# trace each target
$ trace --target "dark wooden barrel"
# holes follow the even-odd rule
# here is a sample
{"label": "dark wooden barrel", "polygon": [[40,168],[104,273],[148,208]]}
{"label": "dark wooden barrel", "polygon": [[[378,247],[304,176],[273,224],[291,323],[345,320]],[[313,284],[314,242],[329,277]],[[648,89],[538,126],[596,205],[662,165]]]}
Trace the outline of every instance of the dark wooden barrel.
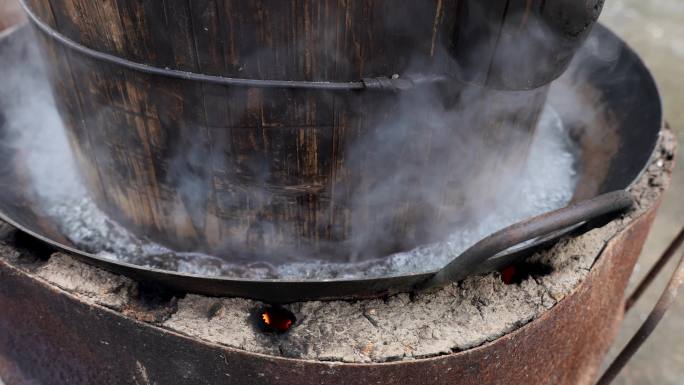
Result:
{"label": "dark wooden barrel", "polygon": [[272,88],[218,85],[144,73],[76,51],[41,32],[55,93],[83,176],[101,209],[138,234],[179,250],[206,252],[232,258],[277,260],[312,256],[342,259],[376,257],[440,238],[449,226],[487,208],[498,192],[506,189],[524,159],[551,80],[561,74],[598,15],[602,1],[491,0],[440,0],[418,1],[363,0],[27,0],[28,8],[52,29],[83,46],[148,66],[245,79],[350,82],[379,77],[427,80],[405,91]]}

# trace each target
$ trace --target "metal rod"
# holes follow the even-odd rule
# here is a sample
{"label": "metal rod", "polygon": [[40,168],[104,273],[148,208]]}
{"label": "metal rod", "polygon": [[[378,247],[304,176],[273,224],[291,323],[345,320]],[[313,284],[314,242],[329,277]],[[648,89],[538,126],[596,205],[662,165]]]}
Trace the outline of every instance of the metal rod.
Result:
{"label": "metal rod", "polygon": [[304,89],[334,91],[357,91],[366,90],[399,91],[413,88],[416,82],[430,82],[443,81],[445,76],[419,76],[415,81],[410,78],[394,76],[390,77],[382,76],[365,78],[357,81],[343,82],[284,80],[274,80],[235,78],[197,73],[166,68],[161,68],[146,64],[135,62],[127,59],[89,48],[61,34],[39,18],[27,5],[24,0],[19,0],[24,10],[34,25],[50,37],[70,49],[94,59],[127,68],[138,72],[179,79],[228,86],[235,86],[265,88]]}
{"label": "metal rod", "polygon": [[654,279],[655,279],[676,253],[676,252],[684,243],[684,228],[682,228],[675,239],[667,248],[652,267],[646,276],[642,280],[627,300],[625,304],[625,312],[629,311],[633,306],[641,297],[651,284]]}
{"label": "metal rod", "polygon": [[496,232],[477,243],[455,258],[431,278],[415,289],[424,289],[443,286],[451,282],[459,281],[472,273],[486,260],[505,250],[522,243],[550,233],[610,214],[626,210],[634,204],[630,192],[620,190],[601,195],[597,197],[554,211],[534,217]]}
{"label": "metal rod", "polygon": [[684,253],[682,253],[677,267],[666,288],[646,320],[643,324],[598,381],[595,385],[608,385],[613,381],[654,330],[674,301],[676,297],[678,288],[684,283]]}

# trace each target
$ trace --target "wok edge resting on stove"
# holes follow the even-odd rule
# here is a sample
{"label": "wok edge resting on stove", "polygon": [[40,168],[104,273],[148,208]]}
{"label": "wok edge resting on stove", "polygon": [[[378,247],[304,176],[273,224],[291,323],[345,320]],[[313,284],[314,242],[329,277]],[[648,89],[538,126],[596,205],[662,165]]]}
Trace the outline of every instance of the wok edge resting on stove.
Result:
{"label": "wok edge resting on stove", "polygon": [[[160,270],[110,260],[75,249],[49,226],[49,217],[22,203],[21,185],[11,171],[3,173],[0,179],[4,186],[11,186],[0,202],[0,214],[3,219],[33,236],[67,251],[88,263],[137,279],[155,282],[181,291],[252,298],[269,302],[289,302],[305,300],[347,298],[368,298],[443,284],[463,277],[467,274],[500,268],[528,254],[539,242],[508,250],[512,246],[529,239],[548,241],[560,235],[559,231],[601,216],[627,209],[632,201],[625,191],[640,174],[646,165],[663,123],[660,99],[653,79],[639,58],[614,35],[602,27],[597,27],[591,35],[591,44],[581,49],[576,59],[581,63],[575,66],[551,89],[549,100],[553,104],[554,87],[561,91],[570,88],[585,90],[587,100],[595,101],[598,94],[602,110],[594,111],[606,116],[606,126],[577,127],[586,136],[602,139],[607,131],[615,133],[618,151],[606,162],[594,158],[591,152],[582,155],[580,182],[574,204],[564,209],[525,221],[496,233],[471,248],[440,272],[355,280],[298,281],[233,279],[226,277],[207,277]],[[24,41],[27,45],[29,32],[25,26],[6,36],[0,44],[6,44],[10,41]],[[617,52],[618,56],[608,61],[591,53],[605,46]],[[574,113],[557,106],[561,117],[570,120],[567,114]],[[621,74],[621,81],[614,81],[616,74]],[[600,169],[606,172],[587,172]],[[2,154],[12,159],[13,154]],[[603,175],[598,181],[595,175]],[[496,258],[489,258],[498,253]]]}

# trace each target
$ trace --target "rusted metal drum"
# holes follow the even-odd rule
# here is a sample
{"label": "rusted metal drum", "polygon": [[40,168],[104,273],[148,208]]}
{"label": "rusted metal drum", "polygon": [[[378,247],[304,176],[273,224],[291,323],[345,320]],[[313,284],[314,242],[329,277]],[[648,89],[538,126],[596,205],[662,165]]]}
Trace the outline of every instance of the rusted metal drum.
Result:
{"label": "rusted metal drum", "polygon": [[617,331],[622,317],[624,289],[655,215],[656,204],[621,231],[607,244],[588,276],[574,291],[540,317],[514,332],[477,348],[432,358],[376,364],[350,364],[290,359],[232,349],[178,334],[139,320],[154,314],[154,310],[124,313],[90,303],[82,296],[70,294],[40,279],[21,264],[30,264],[30,258],[25,257],[14,264],[0,258],[0,308],[5,309],[0,315],[0,375],[10,385],[43,383],[66,384],[231,384],[239,385],[372,384],[518,384],[589,385],[596,377],[599,366]]}
{"label": "rusted metal drum", "polygon": [[[522,165],[551,80],[560,75],[598,16],[603,1],[488,1],[431,0],[422,2],[310,0],[251,0],[155,1],[119,0],[105,3],[76,0],[29,0],[26,5],[34,15],[51,68],[52,83],[81,171],[100,208],[137,234],[182,251],[202,251],[223,256],[275,260],[316,255],[346,260],[380,256],[440,238],[450,223],[467,220],[470,213],[484,207],[515,178],[515,165]],[[180,72],[258,81],[225,85],[177,78]],[[273,84],[269,81],[300,81],[317,83],[295,87]],[[93,52],[108,55],[119,62],[94,57]],[[56,35],[75,43],[69,49]],[[176,70],[175,77],[158,73]]]}

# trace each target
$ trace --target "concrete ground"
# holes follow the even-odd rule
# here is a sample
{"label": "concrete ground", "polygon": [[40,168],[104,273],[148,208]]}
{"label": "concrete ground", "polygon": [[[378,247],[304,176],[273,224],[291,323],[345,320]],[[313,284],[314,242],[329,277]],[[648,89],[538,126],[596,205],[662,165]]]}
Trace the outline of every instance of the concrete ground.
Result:
{"label": "concrete ground", "polygon": [[[655,75],[663,95],[667,119],[676,132],[680,143],[684,143],[684,44],[684,2],[680,0],[608,0],[601,20],[629,42],[642,56]],[[684,295],[676,303],[647,342],[643,346],[615,383],[621,385],[639,385],[652,384],[667,385],[684,384]],[[684,224],[684,167],[677,167],[671,188],[667,195],[646,245],[640,262],[632,278],[632,286],[646,273],[654,261]],[[626,343],[650,311],[674,268],[674,260],[663,275],[627,316],[615,350]],[[682,162],[681,148],[678,162]]]}

